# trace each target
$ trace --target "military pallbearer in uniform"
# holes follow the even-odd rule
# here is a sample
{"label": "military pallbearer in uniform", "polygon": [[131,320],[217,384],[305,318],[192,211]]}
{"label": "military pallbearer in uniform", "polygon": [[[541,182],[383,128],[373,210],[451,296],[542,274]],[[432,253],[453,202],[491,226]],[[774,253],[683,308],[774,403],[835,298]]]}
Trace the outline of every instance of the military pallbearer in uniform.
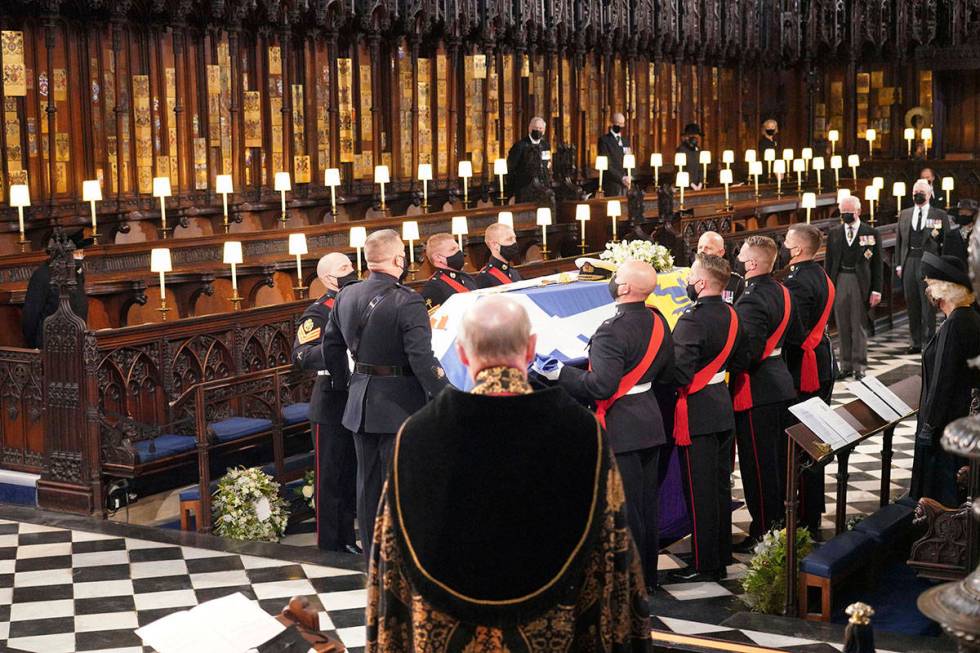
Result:
{"label": "military pallbearer in uniform", "polygon": [[436,270],[420,291],[428,311],[432,312],[454,294],[478,289],[477,282],[468,274],[461,271],[465,263],[465,256],[455,238],[450,233],[438,233],[430,236],[426,243],[425,252],[431,264]]}
{"label": "military pallbearer in uniform", "polygon": [[300,369],[316,371],[317,377],[309,403],[309,417],[313,431],[316,457],[315,466],[315,499],[317,544],[321,549],[359,553],[354,532],[356,476],[356,461],[353,437],[350,431],[342,425],[342,419],[347,400],[348,373],[345,368],[340,376],[331,376],[323,359],[322,337],[339,289],[358,278],[348,257],[339,253],[330,253],[321,258],[317,266],[317,275],[328,291],[311,305],[302,315],[293,348],[292,360]]}
{"label": "military pallbearer in uniform", "polygon": [[490,259],[481,271],[476,280],[480,288],[484,288],[507,284],[522,280],[521,276],[510,262],[515,259],[521,254],[516,241],[516,234],[513,228],[508,225],[500,223],[494,223],[487,227],[485,234],[485,242],[490,252]]}
{"label": "military pallbearer in uniform", "polygon": [[444,371],[433,354],[430,321],[421,296],[400,283],[409,268],[403,241],[395,230],[385,229],[370,234],[365,243],[364,254],[371,274],[367,280],[349,285],[338,294],[323,337],[322,355],[330,375],[338,378],[348,372],[348,349],[354,362],[342,424],[353,433],[357,458],[357,515],[362,545],[369,558],[376,511],[392,456],[395,434],[405,420],[447,385]]}
{"label": "military pallbearer in uniform", "polygon": [[[697,252],[722,258],[726,258],[724,238],[719,233],[712,231],[706,231],[699,238],[697,246]],[[745,288],[745,279],[739,274],[732,270],[721,295],[724,301],[731,304],[738,300]]]}
{"label": "military pallbearer in uniform", "polygon": [[738,317],[734,309],[723,300],[721,295],[731,275],[730,265],[722,258],[701,253],[697,255],[688,278],[688,297],[696,303],[681,315],[673,331],[675,373],[674,381],[678,388],[673,431],[674,440],[679,449],[682,476],[692,525],[692,565],[669,573],[671,580],[685,582],[722,580],[731,555],[731,484],[734,419],[731,399],[726,382],[726,367],[736,345],[739,331]]}

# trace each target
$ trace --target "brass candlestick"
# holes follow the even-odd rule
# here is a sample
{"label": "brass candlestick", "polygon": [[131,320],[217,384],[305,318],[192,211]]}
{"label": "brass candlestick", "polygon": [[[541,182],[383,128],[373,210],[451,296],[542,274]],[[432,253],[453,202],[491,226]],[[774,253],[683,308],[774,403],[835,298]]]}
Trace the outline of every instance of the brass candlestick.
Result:
{"label": "brass candlestick", "polygon": [[165,298],[161,298],[161,306],[157,309],[161,314],[161,321],[167,321],[167,313],[173,310],[167,306]]}

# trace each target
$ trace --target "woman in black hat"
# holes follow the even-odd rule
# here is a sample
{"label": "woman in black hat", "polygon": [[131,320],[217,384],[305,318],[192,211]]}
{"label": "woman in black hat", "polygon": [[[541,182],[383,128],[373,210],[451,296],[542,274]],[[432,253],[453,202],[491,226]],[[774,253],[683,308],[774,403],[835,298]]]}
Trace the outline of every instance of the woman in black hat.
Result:
{"label": "woman in black hat", "polygon": [[912,498],[929,497],[949,507],[959,505],[955,473],[967,461],[943,450],[939,442],[945,428],[951,422],[970,413],[971,387],[980,387],[980,369],[970,366],[969,361],[980,356],[980,315],[965,264],[955,256],[938,256],[926,251],[923,255],[922,265],[926,283],[926,293],[932,303],[944,313],[946,318],[936,334],[927,344],[922,354],[922,387],[918,418],[910,493]]}

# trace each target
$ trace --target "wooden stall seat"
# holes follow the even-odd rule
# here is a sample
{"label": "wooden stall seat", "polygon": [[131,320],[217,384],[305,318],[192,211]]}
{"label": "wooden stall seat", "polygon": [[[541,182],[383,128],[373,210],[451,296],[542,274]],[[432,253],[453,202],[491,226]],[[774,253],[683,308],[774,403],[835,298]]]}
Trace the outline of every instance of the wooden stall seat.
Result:
{"label": "wooden stall seat", "polygon": [[[833,588],[867,564],[875,549],[874,539],[870,536],[856,531],[845,531],[822,545],[802,560],[800,564],[800,616],[807,620],[813,620],[827,622],[831,621],[833,601]],[[815,590],[819,595],[818,610],[813,609],[810,594]]]}

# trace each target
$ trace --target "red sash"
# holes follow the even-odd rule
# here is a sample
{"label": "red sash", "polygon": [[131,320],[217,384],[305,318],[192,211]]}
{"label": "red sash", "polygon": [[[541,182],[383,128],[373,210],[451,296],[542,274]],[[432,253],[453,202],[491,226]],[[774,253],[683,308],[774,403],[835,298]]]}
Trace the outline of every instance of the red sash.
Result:
{"label": "red sash", "polygon": [[738,317],[733,308],[729,305],[730,317],[727,339],[721,352],[703,368],[696,373],[690,383],[679,389],[675,407],[673,435],[675,442],[678,446],[689,446],[691,442],[689,430],[689,421],[687,400],[689,396],[706,388],[710,380],[722,369],[732,350],[736,339],[738,328]]}
{"label": "red sash", "polygon": [[820,386],[817,361],[815,349],[821,340],[835,299],[835,286],[828,276],[824,273],[827,279],[828,293],[827,300],[820,317],[801,345],[803,355],[800,376],[800,391],[810,393],[818,391]]}
{"label": "red sash", "polygon": [[448,274],[444,273],[440,276],[440,280],[447,284],[457,292],[462,293],[468,292],[471,290],[461,283],[453,279],[448,275]]}
{"label": "red sash", "polygon": [[489,265],[484,269],[484,272],[489,274],[497,279],[502,284],[506,284],[513,283],[509,276],[499,269],[493,266]]}
{"label": "red sash", "polygon": [[637,385],[639,381],[650,368],[663,341],[665,332],[663,323],[656,312],[652,312],[653,320],[653,325],[647,350],[639,363],[623,376],[617,389],[613,396],[607,399],[596,401],[596,417],[604,429],[606,425],[605,415],[618,399],[625,395]]}
{"label": "red sash", "polygon": [[[736,375],[733,380],[733,406],[736,413],[751,409],[753,405],[749,375],[746,370]],[[759,361],[762,362],[772,354],[783,335],[788,324],[791,311],[791,298],[788,289],[780,284],[784,298],[784,312],[780,323],[767,340]]]}
{"label": "red sash", "polygon": [[328,308],[332,309],[334,305],[335,301],[335,297],[329,297],[323,302]]}

